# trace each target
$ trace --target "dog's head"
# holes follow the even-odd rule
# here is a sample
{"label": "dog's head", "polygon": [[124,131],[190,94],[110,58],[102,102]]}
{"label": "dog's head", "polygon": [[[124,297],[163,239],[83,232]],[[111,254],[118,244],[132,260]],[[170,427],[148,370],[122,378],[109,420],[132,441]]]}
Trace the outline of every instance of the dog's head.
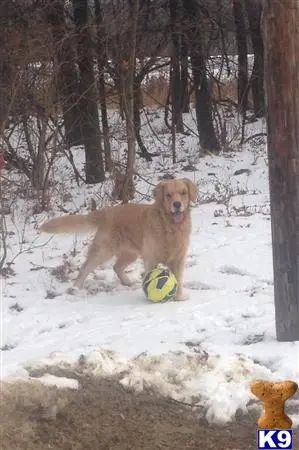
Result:
{"label": "dog's head", "polygon": [[174,223],[181,223],[189,210],[190,202],[196,202],[197,198],[197,194],[196,185],[190,180],[186,178],[181,179],[173,179],[161,181],[154,190],[154,197],[157,204],[162,207],[165,213],[171,217]]}

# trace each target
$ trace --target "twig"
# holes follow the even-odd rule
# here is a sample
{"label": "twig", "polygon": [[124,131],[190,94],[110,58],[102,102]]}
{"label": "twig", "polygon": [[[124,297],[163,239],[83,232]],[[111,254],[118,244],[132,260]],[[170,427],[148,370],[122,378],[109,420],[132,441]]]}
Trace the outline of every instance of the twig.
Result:
{"label": "twig", "polygon": [[250,136],[244,140],[243,144],[244,144],[255,138],[263,136],[267,136],[267,133],[263,132],[259,133],[258,133]]}
{"label": "twig", "polygon": [[[36,245],[32,245],[26,249],[21,249],[8,263],[7,261],[7,266],[11,266],[13,264],[17,257],[24,253],[34,250],[38,248],[41,248],[45,246],[52,240],[54,236],[51,236],[47,241],[42,244]],[[33,241],[33,244],[39,237],[38,235]]]}
{"label": "twig", "polygon": [[[133,174],[137,176],[142,180],[146,182],[148,184],[154,187],[155,185],[156,184],[152,183],[145,178],[141,175],[135,170],[134,169]],[[126,167],[126,165],[122,163],[118,162],[115,162],[114,164],[119,166],[125,169]]]}
{"label": "twig", "polygon": [[169,398],[170,402],[181,405],[188,407],[195,408],[202,408],[202,405],[194,404],[178,400],[177,400],[173,398]]}

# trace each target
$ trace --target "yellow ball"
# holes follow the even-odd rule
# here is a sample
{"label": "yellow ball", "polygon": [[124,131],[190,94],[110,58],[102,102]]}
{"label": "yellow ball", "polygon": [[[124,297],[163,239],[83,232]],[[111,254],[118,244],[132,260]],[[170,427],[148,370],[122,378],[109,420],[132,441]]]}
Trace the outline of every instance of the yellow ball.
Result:
{"label": "yellow ball", "polygon": [[177,281],[175,276],[168,268],[162,267],[157,267],[150,272],[146,274],[143,280],[142,287],[147,299],[154,303],[165,302],[169,300],[175,296],[177,288]]}

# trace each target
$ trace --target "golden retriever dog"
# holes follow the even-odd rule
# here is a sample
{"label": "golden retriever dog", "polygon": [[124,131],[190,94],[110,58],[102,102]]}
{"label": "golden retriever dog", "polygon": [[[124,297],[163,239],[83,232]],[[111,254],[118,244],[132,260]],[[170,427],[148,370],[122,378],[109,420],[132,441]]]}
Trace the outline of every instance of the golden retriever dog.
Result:
{"label": "golden retriever dog", "polygon": [[191,226],[190,201],[195,202],[197,198],[196,185],[188,179],[179,179],[163,180],[154,189],[154,203],[149,205],[129,203],[92,211],[87,215],[69,215],[53,219],[45,223],[40,227],[41,231],[49,233],[67,233],[88,231],[94,229],[96,234],[88,252],[87,258],[81,269],[75,284],[78,288],[82,288],[84,281],[90,272],[94,270],[97,266],[109,261],[112,257],[116,257],[116,261],[113,267],[116,274],[123,285],[132,285],[131,281],[125,273],[125,269],[139,257],[143,259],[145,271],[150,271],[160,263],[166,265],[175,275],[177,279],[177,289],[176,300],[184,300],[183,285],[183,275],[190,238]]}

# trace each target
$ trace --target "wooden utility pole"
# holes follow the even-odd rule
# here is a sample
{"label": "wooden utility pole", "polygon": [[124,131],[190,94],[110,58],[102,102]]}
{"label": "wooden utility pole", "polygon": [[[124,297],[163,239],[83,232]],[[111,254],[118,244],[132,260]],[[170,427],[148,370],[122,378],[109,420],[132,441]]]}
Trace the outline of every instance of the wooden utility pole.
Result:
{"label": "wooden utility pole", "polygon": [[299,341],[299,335],[299,0],[265,0],[263,21],[265,50],[265,86],[267,105],[268,148],[273,254],[275,307],[277,340],[282,341]]}

